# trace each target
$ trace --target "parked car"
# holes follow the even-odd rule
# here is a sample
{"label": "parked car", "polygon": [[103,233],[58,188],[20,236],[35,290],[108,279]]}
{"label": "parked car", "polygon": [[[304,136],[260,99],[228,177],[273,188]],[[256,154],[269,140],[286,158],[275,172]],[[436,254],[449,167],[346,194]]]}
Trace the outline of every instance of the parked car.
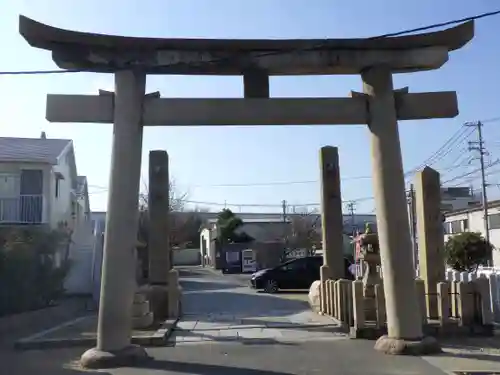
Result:
{"label": "parked car", "polygon": [[[313,282],[320,279],[320,268],[323,264],[323,256],[309,256],[288,261],[276,267],[258,271],[252,275],[250,282],[251,287],[257,290],[263,290],[268,293],[274,293],[280,290],[309,289]],[[347,279],[355,280],[350,270],[351,262],[346,258],[344,258],[345,275]]]}

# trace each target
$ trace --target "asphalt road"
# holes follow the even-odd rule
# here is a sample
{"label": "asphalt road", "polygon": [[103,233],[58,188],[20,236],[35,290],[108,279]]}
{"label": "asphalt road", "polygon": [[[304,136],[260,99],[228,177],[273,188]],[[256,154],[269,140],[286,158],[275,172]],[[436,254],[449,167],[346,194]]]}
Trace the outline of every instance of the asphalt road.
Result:
{"label": "asphalt road", "polygon": [[[198,268],[182,268],[180,274],[184,290],[185,314],[169,347],[147,349],[153,359],[137,367],[100,371],[99,374],[136,375],[152,374],[178,375],[182,374],[213,375],[352,375],[356,374],[379,375],[385,374],[440,375],[446,374],[433,365],[445,368],[449,371],[468,370],[491,370],[482,374],[494,373],[491,369],[499,369],[498,363],[491,356],[485,361],[486,353],[474,354],[452,354],[424,359],[417,357],[387,356],[374,351],[372,341],[350,340],[339,334],[332,323],[310,314],[304,301],[290,300],[286,294],[270,295],[257,293],[246,286],[247,275],[222,275],[212,271]],[[82,352],[82,348],[72,348],[37,351],[0,351],[1,373],[11,375],[72,375],[89,372],[79,368],[78,360]]]}

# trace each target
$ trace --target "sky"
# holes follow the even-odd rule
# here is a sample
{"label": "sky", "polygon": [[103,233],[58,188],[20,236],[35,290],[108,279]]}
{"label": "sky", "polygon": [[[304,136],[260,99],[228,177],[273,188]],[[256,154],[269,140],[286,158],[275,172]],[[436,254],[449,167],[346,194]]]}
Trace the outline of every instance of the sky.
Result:
{"label": "sky", "polygon": [[[119,1],[0,0],[0,33],[3,49],[0,61],[0,71],[16,71],[56,69],[49,52],[32,48],[18,35],[18,15],[22,14],[38,21],[58,27],[80,31],[131,36],[181,38],[341,38],[366,37],[409,29],[495,10],[500,7],[490,0],[377,0],[251,0],[123,0]],[[157,149],[167,150],[170,158],[170,172],[177,194],[187,194],[188,205],[220,210],[225,205],[235,211],[279,211],[282,200],[298,210],[319,208],[319,148],[330,145],[339,147],[343,201],[356,201],[356,212],[373,213],[369,132],[366,126],[316,125],[312,126],[210,127],[146,127],[143,141],[142,186],[146,187],[148,152]],[[475,39],[462,49],[451,53],[449,62],[437,71],[394,75],[394,88],[409,86],[411,92],[442,91],[457,91],[460,113],[455,119],[399,122],[404,169],[412,170],[434,153],[467,121],[485,120],[484,131],[489,163],[500,157],[500,109],[497,88],[500,77],[500,16],[477,20]],[[70,94],[96,94],[98,89],[113,89],[113,75],[87,73],[55,75],[0,75],[0,136],[23,137],[39,137],[42,130],[51,138],[65,138],[74,140],[78,174],[87,176],[90,187],[90,202],[92,210],[106,210],[110,166],[112,124],[50,124],[45,119],[45,102],[47,93]],[[242,77],[156,76],[147,78],[147,91],[161,91],[162,97],[243,97]],[[271,78],[271,97],[346,97],[351,90],[362,90],[360,76],[309,76]],[[442,172],[442,181],[453,180],[448,186],[460,184],[479,188],[479,173],[473,173],[465,178],[455,178],[478,167],[478,162],[467,149],[467,141],[475,139],[472,133],[432,166]],[[498,174],[493,167],[489,169],[489,196],[494,197],[500,192]]]}

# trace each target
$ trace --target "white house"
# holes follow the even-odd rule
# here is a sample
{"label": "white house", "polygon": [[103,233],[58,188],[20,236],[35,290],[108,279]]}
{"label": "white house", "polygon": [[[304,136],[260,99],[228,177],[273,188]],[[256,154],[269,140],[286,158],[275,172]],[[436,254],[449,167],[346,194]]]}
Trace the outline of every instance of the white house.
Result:
{"label": "white house", "polygon": [[[467,231],[480,232],[483,236],[485,235],[484,224],[484,212],[481,206],[476,206],[476,207],[453,211],[446,214],[444,226],[445,234],[445,241],[451,235]],[[490,241],[496,249],[493,253],[493,267],[500,267],[500,200],[495,201],[490,201],[488,207],[488,217]]]}
{"label": "white house", "polygon": [[70,248],[69,257],[74,260],[72,270],[67,281],[67,289],[72,292],[79,293],[85,293],[89,286],[84,283],[81,279],[87,271],[83,269],[89,267],[83,259],[89,256],[85,253],[92,252],[93,242],[90,221],[90,211],[87,181],[86,177],[77,175],[75,155],[72,141],[63,139],[48,139],[43,132],[41,138],[12,138],[0,137],[0,225],[45,225],[53,229],[58,228],[61,224],[72,231],[72,243]]}
{"label": "white house", "polygon": [[105,224],[106,216],[106,212],[99,211],[101,212],[91,212],[91,223],[94,239],[94,245],[93,254],[91,275],[92,293],[93,298],[96,303],[99,301],[100,293],[101,277],[103,256],[104,238]]}

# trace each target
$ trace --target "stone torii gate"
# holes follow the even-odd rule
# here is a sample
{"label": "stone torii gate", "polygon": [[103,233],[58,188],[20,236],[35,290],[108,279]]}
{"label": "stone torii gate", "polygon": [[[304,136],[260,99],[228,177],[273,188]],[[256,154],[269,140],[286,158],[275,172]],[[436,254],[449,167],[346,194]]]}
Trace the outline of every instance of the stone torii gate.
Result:
{"label": "stone torii gate", "polygon": [[[133,296],[133,251],[135,243],[143,126],[274,125],[368,124],[371,138],[373,181],[381,254],[387,315],[388,336],[380,339],[376,347],[404,348],[425,343],[416,295],[412,254],[406,208],[403,168],[397,121],[434,118],[451,118],[458,114],[456,92],[409,93],[407,88],[394,91],[392,74],[437,69],[448,61],[449,52],[461,48],[474,37],[473,21],[447,30],[431,33],[390,38],[367,39],[291,40],[226,40],[137,38],[101,35],[57,29],[20,16],[20,33],[31,46],[52,51],[53,60],[60,68],[115,74],[115,95],[47,95],[47,120],[53,122],[113,123],[113,146],[104,255],[103,282],[100,304],[97,347],[86,352],[82,357],[82,364],[95,367],[122,363],[145,356],[145,351],[130,345],[130,308]],[[166,99],[144,94],[147,74],[243,75],[244,99]],[[353,93],[347,98],[269,98],[269,76],[300,75],[324,75],[328,74],[360,74],[363,81],[363,93]]]}

